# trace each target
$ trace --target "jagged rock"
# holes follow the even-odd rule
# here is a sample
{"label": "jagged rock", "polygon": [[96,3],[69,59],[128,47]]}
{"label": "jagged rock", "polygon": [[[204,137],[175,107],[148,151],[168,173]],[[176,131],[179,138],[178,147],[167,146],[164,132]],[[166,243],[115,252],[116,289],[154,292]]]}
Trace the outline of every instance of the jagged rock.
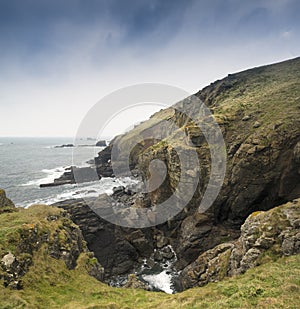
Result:
{"label": "jagged rock", "polygon": [[74,144],[64,144],[62,145],[56,146],[53,148],[70,148],[74,147]]}
{"label": "jagged rock", "polygon": [[96,181],[100,179],[96,172],[94,168],[90,167],[81,167],[71,166],[70,168],[66,168],[66,171],[59,178],[53,179],[55,180],[51,183],[40,184],[40,188],[47,187],[59,186],[61,185],[79,183],[87,182]]}
{"label": "jagged rock", "polygon": [[[145,239],[154,244],[145,254],[145,258],[161,245],[154,236],[160,233],[173,246],[178,258],[176,265],[179,271],[184,268],[203,253],[239,236],[241,226],[253,211],[267,210],[300,196],[300,137],[299,132],[300,124],[299,93],[294,86],[300,79],[300,57],[289,62],[262,67],[231,75],[222,80],[217,81],[195,94],[213,113],[213,117],[201,111],[201,102],[191,111],[191,101],[187,99],[157,113],[149,119],[125,134],[117,137],[93,160],[99,176],[114,176],[111,164],[111,156],[112,146],[120,156],[120,160],[116,163],[120,171],[124,161],[145,180],[149,180],[150,176],[155,180],[159,179],[160,171],[151,174],[149,170],[150,163],[157,159],[164,163],[167,172],[163,182],[148,194],[134,194],[120,191],[109,204],[100,199],[98,203],[104,203],[106,212],[111,213],[114,204],[132,205],[136,208],[149,208],[166,200],[176,192],[179,181],[183,180],[184,185],[175,204],[181,205],[182,198],[192,192],[193,197],[181,212],[167,222],[154,228],[135,231],[112,227],[104,223],[95,215],[84,212],[80,206],[65,207],[83,230],[90,247],[94,249],[99,260],[105,264],[107,276],[132,269],[140,258],[145,247]],[[226,173],[222,188],[212,207],[203,214],[198,215],[198,209],[209,180],[211,171],[211,155],[210,148],[203,133],[195,124],[202,121],[206,124],[209,134],[214,134],[211,125],[213,118],[217,121],[222,132],[226,145],[223,151],[228,153]],[[248,264],[255,265],[257,255],[273,244],[273,237],[263,237],[258,240],[249,235],[245,240],[245,244],[237,242],[232,251],[232,272],[240,273]],[[201,168],[197,172],[192,163],[185,171],[182,167],[176,150],[182,149],[184,160],[190,163],[191,153],[196,151]],[[284,240],[281,252],[291,252],[297,248],[297,234]],[[177,109],[179,108],[192,113],[192,119]],[[199,183],[194,193],[192,186],[198,176]],[[251,249],[247,254],[243,250],[248,241]],[[162,140],[157,140],[150,136],[167,136]],[[76,219],[76,211],[83,212]],[[221,254],[216,248],[215,258]],[[282,101],[282,91],[287,99]],[[90,217],[91,223],[83,217]],[[123,152],[129,154],[125,159]],[[257,242],[255,248],[252,240]],[[116,266],[118,262],[122,267]],[[152,220],[155,224],[155,216]]]}
{"label": "jagged rock", "polygon": [[[95,256],[104,268],[106,278],[107,278],[113,275],[118,275],[130,272],[133,268],[138,259],[139,255],[137,249],[142,250],[145,245],[146,240],[136,240],[142,236],[137,236],[136,231],[124,231],[118,226],[116,226],[104,220],[94,213],[92,209],[88,206],[84,200],[79,199],[77,200],[69,200],[53,204],[57,207],[65,209],[70,214],[71,218],[80,228],[90,250],[94,252]],[[132,238],[130,236],[130,232],[134,232]],[[98,203],[102,202],[98,199]]]}
{"label": "jagged rock", "polygon": [[[32,215],[27,217],[33,222],[16,225],[15,229],[12,233],[8,232],[6,238],[0,242],[0,280],[3,280],[4,287],[9,287],[13,289],[19,289],[23,288],[22,277],[27,273],[34,262],[34,256],[46,254],[53,258],[63,260],[68,269],[74,269],[77,265],[77,260],[81,254],[86,254],[90,256],[89,260],[93,260],[93,253],[88,252],[85,241],[80,230],[71,220],[67,218],[67,213],[61,210],[44,205],[35,205],[26,210],[18,211],[13,220],[22,222],[22,215],[24,215],[24,211],[28,212]],[[102,267],[95,258],[93,263],[86,265],[89,273],[102,281],[104,272]],[[10,250],[5,249],[9,246]]]}
{"label": "jagged rock", "polygon": [[234,242],[221,244],[212,249],[207,251],[202,254],[192,263],[185,268],[180,275],[179,279],[182,290],[196,286],[202,286],[210,282],[222,280],[226,276],[230,276],[243,273],[248,269],[256,266],[270,259],[286,255],[300,254],[300,199],[298,199],[265,212],[256,212],[250,215],[242,226],[240,238]]}
{"label": "jagged rock", "polygon": [[0,214],[6,212],[12,212],[16,210],[15,207],[14,203],[8,198],[7,199],[6,194],[4,190],[0,189]]}
{"label": "jagged rock", "polygon": [[101,140],[97,142],[96,145],[98,147],[106,147],[107,145],[105,140]]}

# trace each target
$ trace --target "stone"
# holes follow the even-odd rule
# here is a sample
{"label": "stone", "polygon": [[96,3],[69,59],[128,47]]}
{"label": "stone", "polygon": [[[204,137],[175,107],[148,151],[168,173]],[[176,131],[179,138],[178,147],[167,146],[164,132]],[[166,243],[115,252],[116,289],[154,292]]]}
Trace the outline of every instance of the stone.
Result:
{"label": "stone", "polygon": [[16,259],[14,255],[10,252],[4,256],[1,261],[4,265],[6,268],[10,268],[12,264],[13,264]]}
{"label": "stone", "polygon": [[100,147],[106,147],[107,145],[105,140],[101,140],[97,142],[95,146]]}
{"label": "stone", "polygon": [[131,274],[128,276],[128,280],[127,283],[122,287],[125,288],[141,289],[149,291],[152,289],[146,283],[139,280],[135,274]]}
{"label": "stone", "polygon": [[14,204],[10,199],[6,197],[6,194],[4,190],[2,189],[0,189],[0,214],[3,213],[7,212],[11,212],[16,211],[15,205]]}
{"label": "stone", "polygon": [[243,117],[242,120],[243,121],[247,121],[251,119],[251,116],[249,115],[247,115]]}
{"label": "stone", "polygon": [[257,128],[261,126],[261,123],[258,121],[257,121],[253,124],[253,128]]}

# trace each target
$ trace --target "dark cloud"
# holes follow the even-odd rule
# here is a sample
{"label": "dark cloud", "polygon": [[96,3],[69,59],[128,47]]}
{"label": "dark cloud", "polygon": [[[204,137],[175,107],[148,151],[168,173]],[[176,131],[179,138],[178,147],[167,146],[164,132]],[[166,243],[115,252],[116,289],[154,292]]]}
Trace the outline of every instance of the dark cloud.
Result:
{"label": "dark cloud", "polygon": [[[35,119],[42,119],[44,111],[39,111],[41,104],[48,109],[49,121],[38,125],[45,126],[44,131],[49,135],[54,130],[51,125],[51,120],[61,115],[60,128],[57,127],[57,135],[68,125],[69,134],[75,126],[73,116],[79,121],[86,102],[93,102],[116,88],[138,82],[160,82],[179,86],[193,93],[208,83],[232,72],[259,65],[299,56],[300,51],[299,28],[300,1],[296,0],[163,0],[0,0],[0,102],[2,110],[15,116],[11,107],[18,111],[20,128],[13,126],[7,117],[7,123],[2,123],[0,132],[13,130],[17,136],[28,125],[31,132],[35,132],[34,123],[28,124],[32,111],[35,110]],[[71,106],[72,116],[65,119]],[[74,104],[78,109],[77,113],[73,108]]]}

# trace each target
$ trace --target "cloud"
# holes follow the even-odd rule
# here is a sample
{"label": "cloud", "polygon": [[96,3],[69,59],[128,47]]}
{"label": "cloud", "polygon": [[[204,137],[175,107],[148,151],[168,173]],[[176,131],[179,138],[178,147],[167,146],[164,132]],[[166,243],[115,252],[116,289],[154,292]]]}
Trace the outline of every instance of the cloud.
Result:
{"label": "cloud", "polygon": [[165,83],[180,87],[192,93],[209,83],[230,73],[251,67],[281,60],[299,55],[300,49],[300,40],[296,40],[296,33],[300,33],[298,17],[295,10],[300,6],[294,1],[245,1],[229,0],[219,1],[123,0],[91,0],[87,1],[75,0],[58,1],[34,0],[2,0],[0,4],[0,98],[1,112],[8,116],[0,124],[1,135],[36,135],[38,127],[38,135],[74,135],[81,118],[90,107],[103,96],[119,88],[138,83],[147,82]]}

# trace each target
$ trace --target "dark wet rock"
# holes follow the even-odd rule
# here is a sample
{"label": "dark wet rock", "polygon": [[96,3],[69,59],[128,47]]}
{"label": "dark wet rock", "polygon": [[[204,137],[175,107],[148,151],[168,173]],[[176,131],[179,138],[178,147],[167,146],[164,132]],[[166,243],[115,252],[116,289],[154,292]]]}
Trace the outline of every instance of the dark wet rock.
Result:
{"label": "dark wet rock", "polygon": [[74,144],[64,144],[62,145],[56,146],[53,148],[70,148],[74,147]]}
{"label": "dark wet rock", "polygon": [[58,178],[56,179],[51,183],[40,184],[40,188],[47,187],[59,186],[61,185],[79,183],[96,181],[100,179],[96,172],[94,168],[90,167],[81,167],[71,166],[70,168],[66,168],[64,173]]}
{"label": "dark wet rock", "polygon": [[97,142],[96,145],[98,147],[106,147],[107,145],[106,141],[105,140],[101,140]]}
{"label": "dark wet rock", "polygon": [[[93,252],[100,263],[104,267],[106,279],[113,275],[118,275],[130,272],[133,268],[138,259],[137,249],[130,243],[130,239],[133,243],[138,244],[137,248],[142,248],[143,245],[137,241],[136,233],[131,237],[129,231],[124,232],[121,228],[110,223],[101,218],[87,205],[85,201],[79,199],[77,200],[68,200],[64,202],[59,202],[54,205],[67,211],[71,215],[71,219],[79,226],[87,243],[89,249]],[[89,201],[94,203],[94,200]]]}

